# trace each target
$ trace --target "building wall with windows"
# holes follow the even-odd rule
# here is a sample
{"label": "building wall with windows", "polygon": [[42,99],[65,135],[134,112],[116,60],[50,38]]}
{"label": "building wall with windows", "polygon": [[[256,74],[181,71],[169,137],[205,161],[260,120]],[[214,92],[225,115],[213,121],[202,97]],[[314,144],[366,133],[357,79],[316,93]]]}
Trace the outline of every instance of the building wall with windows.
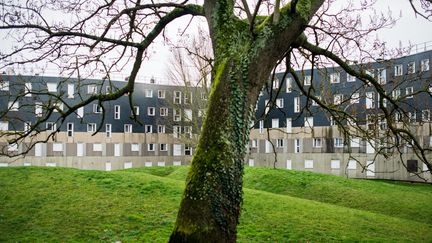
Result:
{"label": "building wall with windows", "polygon": [[[19,144],[9,144],[4,138],[0,143],[3,153],[16,154],[26,150],[36,140],[47,141],[34,144],[25,157],[0,157],[0,166],[20,166],[24,165],[73,167],[84,169],[110,170],[144,166],[184,165],[191,161],[197,134],[204,115],[204,109],[208,94],[204,89],[148,83],[136,83],[131,105],[129,96],[124,96],[114,101],[99,103],[93,102],[78,109],[60,124],[59,113],[77,104],[89,95],[102,92],[109,93],[126,85],[125,81],[93,80],[79,80],[75,78],[10,75],[2,74],[0,81],[0,105],[2,112],[0,122],[0,132],[19,131],[25,132],[48,112],[52,112],[52,116],[38,126],[39,135],[29,137]],[[412,173],[400,161],[417,161],[415,167],[417,172],[430,181],[431,175],[408,146],[403,147],[402,158],[396,155],[386,158],[376,154],[371,141],[358,138],[345,141],[334,121],[313,102],[301,94],[291,75],[278,74],[268,90],[263,90],[256,107],[256,122],[251,132],[248,153],[244,162],[251,166],[265,166],[312,171],[359,178],[381,178],[403,180],[420,180]],[[432,108],[431,90],[408,97],[431,84],[432,76],[430,65],[432,50],[393,60],[365,64],[362,68],[378,80],[392,97],[403,97],[405,108],[415,107],[408,117],[412,120],[414,133],[424,145],[432,147],[430,112]],[[304,88],[315,86],[316,95],[337,105],[346,105],[346,111],[359,116],[359,125],[374,129],[386,129],[385,124],[368,125],[368,117],[376,113],[380,107],[378,94],[369,86],[364,84],[337,67],[323,69],[297,71]],[[276,107],[270,110],[267,105],[273,99]],[[279,97],[271,96],[279,89]],[[47,104],[54,109],[46,109]],[[59,131],[54,136],[53,131]]]}

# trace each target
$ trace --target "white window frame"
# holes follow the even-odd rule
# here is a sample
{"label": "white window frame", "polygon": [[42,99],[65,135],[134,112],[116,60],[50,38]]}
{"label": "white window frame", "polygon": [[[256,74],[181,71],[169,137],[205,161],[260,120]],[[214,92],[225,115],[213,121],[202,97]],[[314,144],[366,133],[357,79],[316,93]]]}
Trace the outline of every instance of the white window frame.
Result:
{"label": "white window frame", "polygon": [[302,142],[300,138],[295,138],[294,141],[294,153],[302,153]]}
{"label": "white window frame", "polygon": [[355,82],[356,80],[356,76],[351,75],[348,73],[346,73],[346,76],[347,82]]}
{"label": "white window frame", "polygon": [[430,122],[431,120],[431,111],[428,109],[424,110],[422,110],[422,121],[425,122]]}
{"label": "white window frame", "polygon": [[73,137],[74,133],[74,123],[67,123],[66,128],[67,126],[67,136],[69,137]]}
{"label": "white window frame", "polygon": [[316,148],[322,148],[323,143],[323,139],[321,138],[313,138],[313,147]]}
{"label": "white window frame", "polygon": [[56,93],[58,88],[58,84],[56,83],[51,82],[47,82],[47,89],[49,93]]}
{"label": "white window frame", "polygon": [[158,98],[161,99],[165,99],[166,95],[166,91],[164,90],[158,90]]}
{"label": "white window frame", "polygon": [[148,107],[147,110],[147,115],[150,116],[155,116],[155,109],[156,111],[155,107]]}
{"label": "white window frame", "polygon": [[8,131],[9,129],[9,125],[8,127],[9,122],[7,121],[0,121],[0,131]]}
{"label": "white window frame", "polygon": [[414,89],[411,85],[410,87],[406,87],[405,90],[406,94],[406,98],[413,98]]}
{"label": "white window frame", "polygon": [[77,118],[83,118],[84,116],[84,107],[79,107],[77,110]]}
{"label": "white window frame", "polygon": [[101,152],[103,151],[103,147],[101,143],[95,143],[91,146],[94,148],[92,148],[94,152]]}
{"label": "white window frame", "polygon": [[331,159],[330,164],[331,169],[340,169],[340,160],[332,160]]}
{"label": "white window frame", "polygon": [[308,127],[312,128],[314,125],[314,118],[311,116],[307,117],[304,117],[304,127]]}
{"label": "white window frame", "polygon": [[403,72],[403,66],[402,64],[398,64],[394,66],[394,76],[402,76]]}
{"label": "white window frame", "polygon": [[159,135],[160,134],[165,133],[166,127],[165,125],[159,125],[157,126],[158,130]]}
{"label": "white window frame", "polygon": [[373,92],[366,92],[365,95],[365,108],[367,109],[371,109],[375,108],[375,93]]}
{"label": "white window frame", "polygon": [[32,95],[32,83],[28,82],[26,82],[25,85],[25,91],[24,89],[25,93],[26,98],[27,97],[31,97]]}
{"label": "white window frame", "polygon": [[354,92],[356,93],[352,93],[352,94],[350,102],[352,104],[356,104],[360,103],[360,96],[359,92]]}
{"label": "white window frame", "polygon": [[274,118],[273,120],[272,118],[272,128],[279,128],[279,119],[278,118]]}
{"label": "white window frame", "polygon": [[311,75],[305,75],[304,78],[303,82],[304,86],[310,86],[311,84]]}
{"label": "white window frame", "polygon": [[160,116],[168,116],[169,112],[168,108],[166,107],[161,107],[160,110]]}
{"label": "white window frame", "polygon": [[147,145],[147,151],[151,152],[155,151],[155,144],[154,143],[150,143],[148,144]]}
{"label": "white window frame", "polygon": [[294,107],[294,113],[299,113],[300,111],[300,97],[294,97],[293,103]]}
{"label": "white window frame", "polygon": [[97,127],[96,123],[87,123],[87,132],[92,133],[96,132]]}
{"label": "white window frame", "polygon": [[43,111],[43,106],[41,102],[35,102],[35,113],[36,117],[42,117]]}
{"label": "white window frame", "polygon": [[98,93],[97,86],[95,84],[91,84],[87,86],[87,94],[93,95],[91,94],[96,94]]}
{"label": "white window frame", "polygon": [[181,126],[173,126],[173,137],[175,138],[179,138],[181,134]]}
{"label": "white window frame", "polygon": [[286,77],[286,93],[291,93],[292,91],[292,78],[290,77]]}
{"label": "white window frame", "polygon": [[131,146],[131,152],[139,152],[139,149],[140,147],[138,143],[132,143]]}
{"label": "white window frame", "polygon": [[67,98],[74,98],[75,88],[74,89],[74,84],[69,83],[68,85],[67,83]]}
{"label": "white window frame", "polygon": [[181,109],[173,109],[173,120],[176,122],[180,122],[181,120],[181,116],[182,118],[181,113]]}
{"label": "white window frame", "polygon": [[162,144],[159,144],[159,151],[168,151],[168,144],[164,143],[160,143]]}
{"label": "white window frame", "polygon": [[333,104],[336,105],[340,105],[342,103],[343,99],[343,94],[334,94],[333,99]]}
{"label": "white window frame", "polygon": [[153,96],[153,90],[149,89],[145,89],[144,91],[146,99],[147,98],[152,98]]}
{"label": "white window frame", "polygon": [[124,133],[132,133],[133,132],[133,128],[132,124],[124,124]]}
{"label": "white window frame", "polygon": [[421,65],[420,63],[421,69],[421,71],[424,72],[429,71],[430,67],[429,63],[429,59],[424,59],[422,60],[421,61]]}
{"label": "white window frame", "polygon": [[112,124],[106,124],[105,129],[106,136],[107,138],[111,138],[112,136]]}
{"label": "white window frame", "polygon": [[276,139],[276,147],[279,148],[283,148],[284,146],[284,139],[280,138],[282,139]]}
{"label": "white window frame", "polygon": [[338,138],[334,138],[334,147],[337,148],[342,148],[344,147],[344,143],[343,138],[336,137]]}
{"label": "white window frame", "polygon": [[329,75],[330,83],[333,84],[340,83],[340,72],[334,72]]}
{"label": "white window frame", "polygon": [[277,99],[276,100],[276,106],[279,108],[284,108],[284,99],[283,98],[279,98]]}
{"label": "white window frame", "polygon": [[[135,112],[135,116],[136,114],[138,116],[140,112],[140,107],[138,106],[133,106],[133,110]],[[133,115],[133,112],[132,113],[131,115]]]}
{"label": "white window frame", "polygon": [[414,74],[415,72],[415,63],[414,61],[412,62],[407,63],[407,74]]}
{"label": "white window frame", "polygon": [[305,160],[304,161],[304,168],[307,169],[313,169],[314,167],[314,161],[309,159]]}
{"label": "white window frame", "polygon": [[119,120],[121,116],[120,117],[121,113],[121,110],[120,105],[115,105],[114,108],[114,119]]}
{"label": "white window frame", "polygon": [[261,135],[264,131],[264,120],[260,120],[259,123],[259,133],[261,133]]}
{"label": "white window frame", "polygon": [[275,89],[279,89],[279,80],[276,76],[273,80],[272,84],[272,88]]}
{"label": "white window frame", "polygon": [[181,104],[182,98],[182,92],[180,91],[174,91],[173,100],[174,104]]}
{"label": "white window frame", "polygon": [[377,71],[377,78],[379,83],[382,84],[386,84],[386,69],[384,68],[378,68]]}
{"label": "white window frame", "polygon": [[184,117],[185,121],[190,122],[193,120],[193,113],[192,109],[184,109]]}
{"label": "white window frame", "polygon": [[55,152],[63,152],[63,143],[53,143],[52,146],[52,151]]}
{"label": "white window frame", "polygon": [[101,106],[98,104],[93,104],[93,113],[97,114],[101,114],[102,112],[102,106]]}
{"label": "white window frame", "polygon": [[0,91],[9,91],[9,81],[0,81]]}
{"label": "white window frame", "polygon": [[46,131],[53,132],[57,130],[57,126],[56,126],[57,124],[53,122],[46,122]]}
{"label": "white window frame", "polygon": [[153,133],[153,128],[152,130],[153,126],[148,124],[146,125],[145,126],[145,133]]}
{"label": "white window frame", "polygon": [[15,100],[17,101],[9,101],[8,104],[8,110],[11,111],[18,111],[19,109],[19,101]]}

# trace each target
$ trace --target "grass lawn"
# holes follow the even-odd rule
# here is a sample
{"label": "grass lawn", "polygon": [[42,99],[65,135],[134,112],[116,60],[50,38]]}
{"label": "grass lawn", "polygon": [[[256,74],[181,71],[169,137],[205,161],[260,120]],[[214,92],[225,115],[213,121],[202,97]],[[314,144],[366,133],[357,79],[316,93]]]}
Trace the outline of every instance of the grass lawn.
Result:
{"label": "grass lawn", "polygon": [[[101,241],[144,242],[166,242],[172,230],[183,189],[188,167],[153,167],[110,172],[81,170],[62,168],[28,167],[0,168],[0,242],[71,242],[97,242]],[[244,178],[244,205],[238,232],[238,242],[282,242],[291,241],[300,242],[313,241],[317,242],[340,241],[411,242],[432,242],[432,185],[355,180],[321,174],[265,168],[246,168]]]}

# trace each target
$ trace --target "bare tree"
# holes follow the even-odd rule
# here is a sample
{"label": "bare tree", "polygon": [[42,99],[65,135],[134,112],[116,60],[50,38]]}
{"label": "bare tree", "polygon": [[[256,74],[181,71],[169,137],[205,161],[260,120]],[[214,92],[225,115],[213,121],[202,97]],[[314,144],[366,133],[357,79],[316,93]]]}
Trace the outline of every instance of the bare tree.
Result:
{"label": "bare tree", "polygon": [[[105,78],[96,85],[96,92],[80,96],[80,102],[71,104],[64,98],[64,94],[42,93],[46,97],[41,105],[32,107],[40,112],[39,106],[43,107],[36,124],[31,124],[25,132],[4,133],[10,143],[18,143],[38,130],[43,122],[55,115],[60,125],[81,107],[94,102],[100,104],[105,114],[104,103],[128,94],[132,110],[133,104],[131,93],[149,47],[171,22],[185,15],[204,17],[207,22],[213,49],[214,61],[212,75],[212,87],[206,116],[173,233],[169,240],[173,242],[234,242],[241,209],[243,162],[253,111],[260,92],[277,65],[285,59],[286,69],[295,76],[293,70],[301,55],[316,66],[334,62],[348,73],[357,77],[380,94],[379,102],[383,117],[387,119],[388,131],[397,141],[410,143],[423,161],[432,168],[426,157],[427,151],[408,128],[389,121],[395,112],[407,110],[397,100],[386,93],[379,81],[359,68],[348,65],[346,48],[358,50],[360,57],[364,58],[360,40],[375,30],[391,23],[391,19],[377,17],[373,23],[365,29],[356,22],[360,13],[370,2],[365,0],[357,7],[349,2],[345,9],[336,14],[327,11],[334,2],[325,0],[258,1],[252,4],[246,1],[205,0],[202,6],[186,2],[154,2],[102,0],[94,1],[73,0],[69,1],[1,1],[0,31],[12,41],[10,50],[2,51],[0,55],[1,68],[34,63],[47,63],[58,66],[63,75],[78,76],[78,83],[90,75],[101,75]],[[343,108],[343,102],[334,105],[322,100],[304,87],[301,91],[338,120],[339,127],[344,128],[343,119],[355,118]],[[130,74],[126,86],[108,92],[100,92],[102,87],[109,86],[112,74],[120,70],[129,70]],[[430,13],[430,1],[421,0],[422,6],[413,8],[427,17]],[[303,87],[299,79],[295,78],[299,87]],[[427,94],[425,87],[419,94]],[[389,105],[384,108],[384,101]]]}

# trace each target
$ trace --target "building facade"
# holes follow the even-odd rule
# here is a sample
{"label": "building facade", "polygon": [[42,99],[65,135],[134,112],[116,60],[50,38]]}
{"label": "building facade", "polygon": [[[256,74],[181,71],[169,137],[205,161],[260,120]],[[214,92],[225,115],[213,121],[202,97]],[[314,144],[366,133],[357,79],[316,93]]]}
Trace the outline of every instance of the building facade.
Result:
{"label": "building facade", "polygon": [[[1,109],[0,130],[3,135],[0,144],[3,154],[12,155],[26,152],[25,156],[10,157],[0,156],[0,166],[58,166],[85,169],[110,170],[146,166],[184,165],[190,163],[205,110],[205,105],[208,95],[207,89],[144,83],[136,83],[133,95],[102,103],[92,102],[77,110],[64,119],[60,115],[92,94],[103,92],[109,93],[126,85],[125,81],[116,81],[34,76],[10,75],[2,74],[0,82],[0,105]],[[348,112],[356,118],[356,125],[369,129],[386,130],[386,124],[382,122],[370,122],[373,115],[379,113],[379,106],[384,105],[373,88],[337,67],[296,71],[301,82],[299,86],[292,75],[278,73],[269,88],[263,90],[256,107],[256,121],[251,131],[249,149],[244,162],[250,166],[264,166],[313,171],[357,178],[372,178],[406,180],[421,180],[418,175],[431,182],[431,174],[408,145],[400,146],[401,153],[392,153],[387,157],[377,154],[376,140],[354,137],[347,139],[330,114],[324,111],[299,91],[300,87],[315,91],[314,95],[320,99],[343,107],[343,111]],[[407,114],[394,114],[396,120],[407,116],[416,137],[427,148],[432,147],[431,117],[432,103],[431,89],[432,73],[430,69],[432,50],[397,59],[365,64],[363,68],[382,85],[388,94],[397,99],[401,97],[401,104]],[[8,142],[7,137],[22,135],[32,127],[37,130],[18,144]]]}

